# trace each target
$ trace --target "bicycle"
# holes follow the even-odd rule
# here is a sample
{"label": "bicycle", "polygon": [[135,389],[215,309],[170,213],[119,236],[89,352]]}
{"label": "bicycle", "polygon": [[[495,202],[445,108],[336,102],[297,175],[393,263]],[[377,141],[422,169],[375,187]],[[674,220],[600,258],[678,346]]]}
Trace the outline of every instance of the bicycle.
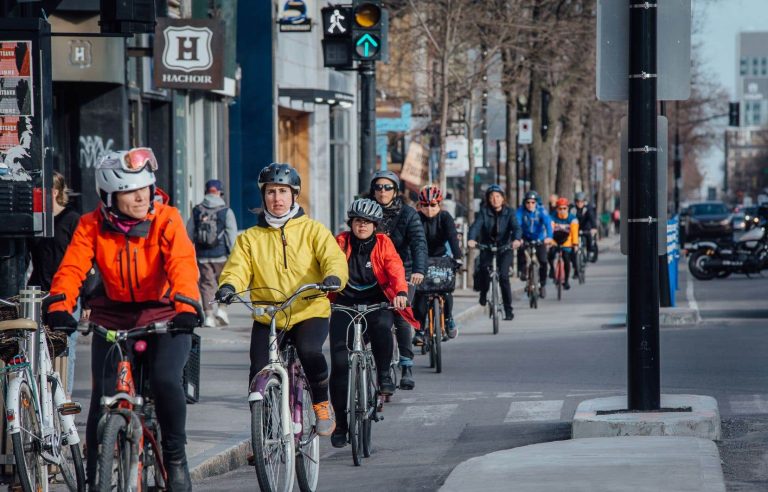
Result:
{"label": "bicycle", "polygon": [[316,418],[312,405],[311,391],[294,346],[289,339],[283,339],[284,348],[279,350],[276,322],[277,313],[286,311],[300,295],[310,290],[317,290],[324,293],[335,290],[339,287],[319,284],[304,284],[281,304],[244,300],[237,293],[236,298],[257,316],[270,315],[269,352],[269,363],[254,376],[250,383],[248,399],[251,413],[251,442],[258,482],[261,490],[265,492],[290,492],[293,488],[294,481],[298,481],[300,491],[316,491],[319,476],[319,441],[316,431]]}
{"label": "bicycle", "polygon": [[559,243],[554,246],[555,250],[554,254],[555,254],[553,265],[554,269],[554,281],[556,288],[558,301],[562,299],[562,293],[567,280],[565,272],[565,259],[563,258],[564,252],[562,247]]}
{"label": "bicycle", "polygon": [[377,415],[379,390],[377,379],[376,366],[372,351],[368,343],[364,343],[364,330],[363,325],[366,315],[381,309],[393,309],[389,303],[380,303],[371,305],[358,305],[348,306],[337,304],[332,304],[332,310],[346,313],[350,316],[353,329],[353,346],[348,348],[348,376],[347,407],[348,439],[351,444],[354,466],[361,466],[363,457],[368,458],[371,454],[371,433],[372,423],[382,419]]}
{"label": "bicycle", "polygon": [[61,296],[44,298],[38,287],[29,287],[21,291],[18,303],[0,299],[0,304],[14,310],[21,306],[22,317],[0,321],[0,334],[2,334],[3,358],[7,365],[0,370],[7,382],[5,395],[7,432],[11,437],[16,470],[22,490],[28,492],[48,491],[49,473],[48,465],[56,465],[69,491],[85,491],[85,476],[79,438],[73,415],[80,412],[81,407],[66,396],[59,373],[53,369],[52,360],[66,350],[66,335],[60,332],[48,333],[40,320],[40,312],[47,312],[47,305],[65,298]]}
{"label": "bicycle", "polygon": [[524,248],[524,255],[526,262],[526,284],[525,291],[529,299],[529,304],[532,309],[537,309],[540,290],[540,286],[538,279],[539,260],[536,254],[536,248],[541,244],[541,241],[527,241]]}
{"label": "bicycle", "polygon": [[427,303],[428,309],[427,316],[422,326],[426,328],[424,342],[422,349],[423,354],[429,353],[430,362],[429,367],[435,369],[436,373],[442,373],[442,340],[446,336],[444,310],[444,299],[441,293],[424,293],[427,297]]}
{"label": "bicycle", "polygon": [[505,245],[501,247],[490,245],[478,244],[477,247],[482,251],[487,251],[491,252],[492,259],[492,263],[488,270],[489,275],[491,295],[488,300],[489,316],[492,320],[493,334],[499,334],[499,322],[502,316],[503,307],[500,296],[500,292],[499,275],[497,263],[497,256],[512,249],[510,245]]}
{"label": "bicycle", "polygon": [[[576,253],[576,264],[577,269],[576,274],[580,285],[585,283],[585,275],[588,262],[591,262],[590,258],[590,254],[587,250],[586,245],[588,244],[586,238],[589,233],[585,231],[580,231],[580,246]],[[596,242],[595,247],[596,249]]]}
{"label": "bicycle", "polygon": [[[108,352],[107,359],[115,349],[119,356],[115,389],[116,393],[112,396],[102,396],[100,402],[103,412],[98,425],[99,456],[97,466],[97,490],[136,491],[166,490],[168,483],[167,471],[162,459],[160,430],[155,412],[154,397],[150,389],[148,372],[141,358],[148,346],[143,339],[149,336],[178,332],[171,321],[160,321],[128,330],[114,330],[90,322],[79,330],[84,334],[95,333],[114,346]],[[200,324],[204,318],[202,307],[195,301],[177,293],[173,300],[195,307]],[[130,361],[128,340],[137,340],[133,345],[138,377],[134,378],[134,364]]]}

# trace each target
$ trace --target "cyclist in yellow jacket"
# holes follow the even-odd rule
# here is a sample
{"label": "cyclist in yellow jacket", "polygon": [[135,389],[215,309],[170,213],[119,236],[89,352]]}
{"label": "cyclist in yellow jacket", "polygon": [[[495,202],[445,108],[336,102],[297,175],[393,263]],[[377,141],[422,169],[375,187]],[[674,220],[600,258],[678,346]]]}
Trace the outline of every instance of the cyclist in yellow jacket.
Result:
{"label": "cyclist in yellow jacket", "polygon": [[[563,253],[565,261],[565,282],[563,286],[566,290],[570,289],[569,279],[570,277],[570,265],[573,264],[575,271],[578,267],[576,253],[579,246],[579,225],[578,218],[569,212],[569,203],[567,198],[561,197],[556,202],[555,208],[556,212],[552,217],[552,224],[553,238],[563,249]],[[549,250],[548,258],[550,267],[550,272],[554,272],[553,264],[556,250],[553,248]]]}
{"label": "cyclist in yellow jacket", "polygon": [[[330,231],[322,224],[309,218],[295,201],[301,189],[301,181],[297,171],[287,164],[273,163],[263,169],[258,180],[265,206],[256,225],[238,236],[230,256],[221,274],[215,299],[221,302],[229,302],[235,293],[248,289],[252,300],[282,302],[304,283],[320,283],[342,290],[348,279],[348,268],[346,258]],[[297,349],[298,355],[310,384],[314,409],[317,416],[317,433],[322,436],[329,436],[335,428],[335,420],[328,399],[328,365],[321,349],[329,334],[330,302],[325,296],[298,299],[286,313],[279,313],[276,318],[277,326],[287,332]],[[254,316],[250,349],[250,366],[249,383],[268,362],[269,316]]]}

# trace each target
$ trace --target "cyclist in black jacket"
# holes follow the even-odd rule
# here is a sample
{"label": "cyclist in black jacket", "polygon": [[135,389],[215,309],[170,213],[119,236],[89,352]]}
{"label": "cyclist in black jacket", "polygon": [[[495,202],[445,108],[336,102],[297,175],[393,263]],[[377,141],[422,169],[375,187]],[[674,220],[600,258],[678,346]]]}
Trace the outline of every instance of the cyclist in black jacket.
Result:
{"label": "cyclist in black jacket", "polygon": [[[419,193],[419,217],[424,228],[428,250],[428,257],[452,256],[459,265],[462,261],[462,255],[454,220],[450,213],[440,208],[443,197],[442,191],[436,186],[425,186]],[[455,338],[458,332],[452,316],[453,298],[452,293],[445,293],[443,297],[445,302],[444,307],[446,331],[448,338]],[[424,326],[424,320],[428,312],[427,297],[417,292],[413,302],[414,311],[416,318]],[[414,338],[414,345],[423,345],[423,332],[417,332]],[[446,242],[450,246],[450,252],[446,247]]]}
{"label": "cyclist in black jacket", "polygon": [[575,194],[575,205],[572,211],[579,221],[579,230],[584,232],[587,251],[592,253],[597,246],[593,240],[594,236],[597,232],[597,223],[593,207],[586,201],[586,196],[584,192],[579,192]]}
{"label": "cyclist in black jacket", "polygon": [[[506,204],[504,191],[499,185],[493,184],[486,191],[484,204],[470,228],[468,234],[468,246],[473,248],[477,243],[500,246],[511,245],[514,250],[521,245],[522,229],[518,223],[515,211]],[[513,259],[513,254],[511,249],[497,254],[497,264],[499,272],[499,280],[505,313],[504,320],[513,320],[512,297],[509,276],[509,272]],[[480,291],[480,304],[485,305],[487,301],[487,292],[490,285],[488,271],[492,261],[492,253],[488,251],[482,251],[480,255],[479,268],[477,272],[475,289]]]}
{"label": "cyclist in black jacket", "polygon": [[[403,261],[406,277],[411,284],[418,285],[423,281],[427,266],[427,246],[424,231],[415,209],[405,204],[399,196],[400,179],[393,171],[378,171],[372,176],[370,191],[371,197],[382,206],[384,217],[377,230],[389,236]],[[411,325],[396,312],[395,319],[396,333],[400,355],[400,364],[402,372],[400,387],[409,391],[415,387],[412,372],[413,359],[414,355],[411,346],[413,337]]]}

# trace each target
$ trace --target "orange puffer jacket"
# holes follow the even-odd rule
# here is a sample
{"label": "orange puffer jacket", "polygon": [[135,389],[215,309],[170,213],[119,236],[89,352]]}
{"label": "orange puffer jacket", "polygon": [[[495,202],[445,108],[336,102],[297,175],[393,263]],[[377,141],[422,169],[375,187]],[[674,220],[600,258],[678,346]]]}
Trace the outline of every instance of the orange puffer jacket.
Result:
{"label": "orange puffer jacket", "polygon": [[[66,293],[66,300],[51,305],[49,311],[65,310],[71,313],[75,306],[82,282],[95,261],[101,274],[107,297],[113,301],[130,302],[159,301],[170,294],[172,300],[177,293],[199,301],[198,274],[194,247],[186,232],[184,223],[178,210],[171,206],[155,203],[154,210],[145,221],[139,223],[126,233],[117,230],[104,216],[100,208],[82,216],[56,274],[53,279],[50,291],[52,295]],[[195,312],[194,308],[179,301],[173,305],[177,312]]]}

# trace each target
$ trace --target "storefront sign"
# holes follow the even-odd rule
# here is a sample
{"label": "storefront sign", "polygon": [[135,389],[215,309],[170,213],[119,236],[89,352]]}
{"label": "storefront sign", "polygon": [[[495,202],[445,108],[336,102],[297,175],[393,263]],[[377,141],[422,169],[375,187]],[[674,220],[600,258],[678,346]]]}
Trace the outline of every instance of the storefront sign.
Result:
{"label": "storefront sign", "polygon": [[411,185],[417,189],[427,182],[428,178],[428,168],[427,164],[428,156],[428,150],[420,143],[412,141],[409,145],[407,155],[400,176],[401,180]]}
{"label": "storefront sign", "polygon": [[278,16],[279,32],[311,32],[312,28],[312,22],[308,12],[312,12],[311,0],[286,0],[280,9]]}
{"label": "storefront sign", "polygon": [[161,88],[220,90],[224,88],[223,65],[224,53],[223,49],[224,27],[220,20],[211,20],[185,19],[180,20],[161,18],[157,23],[154,54],[155,66],[154,74],[156,87]]}

